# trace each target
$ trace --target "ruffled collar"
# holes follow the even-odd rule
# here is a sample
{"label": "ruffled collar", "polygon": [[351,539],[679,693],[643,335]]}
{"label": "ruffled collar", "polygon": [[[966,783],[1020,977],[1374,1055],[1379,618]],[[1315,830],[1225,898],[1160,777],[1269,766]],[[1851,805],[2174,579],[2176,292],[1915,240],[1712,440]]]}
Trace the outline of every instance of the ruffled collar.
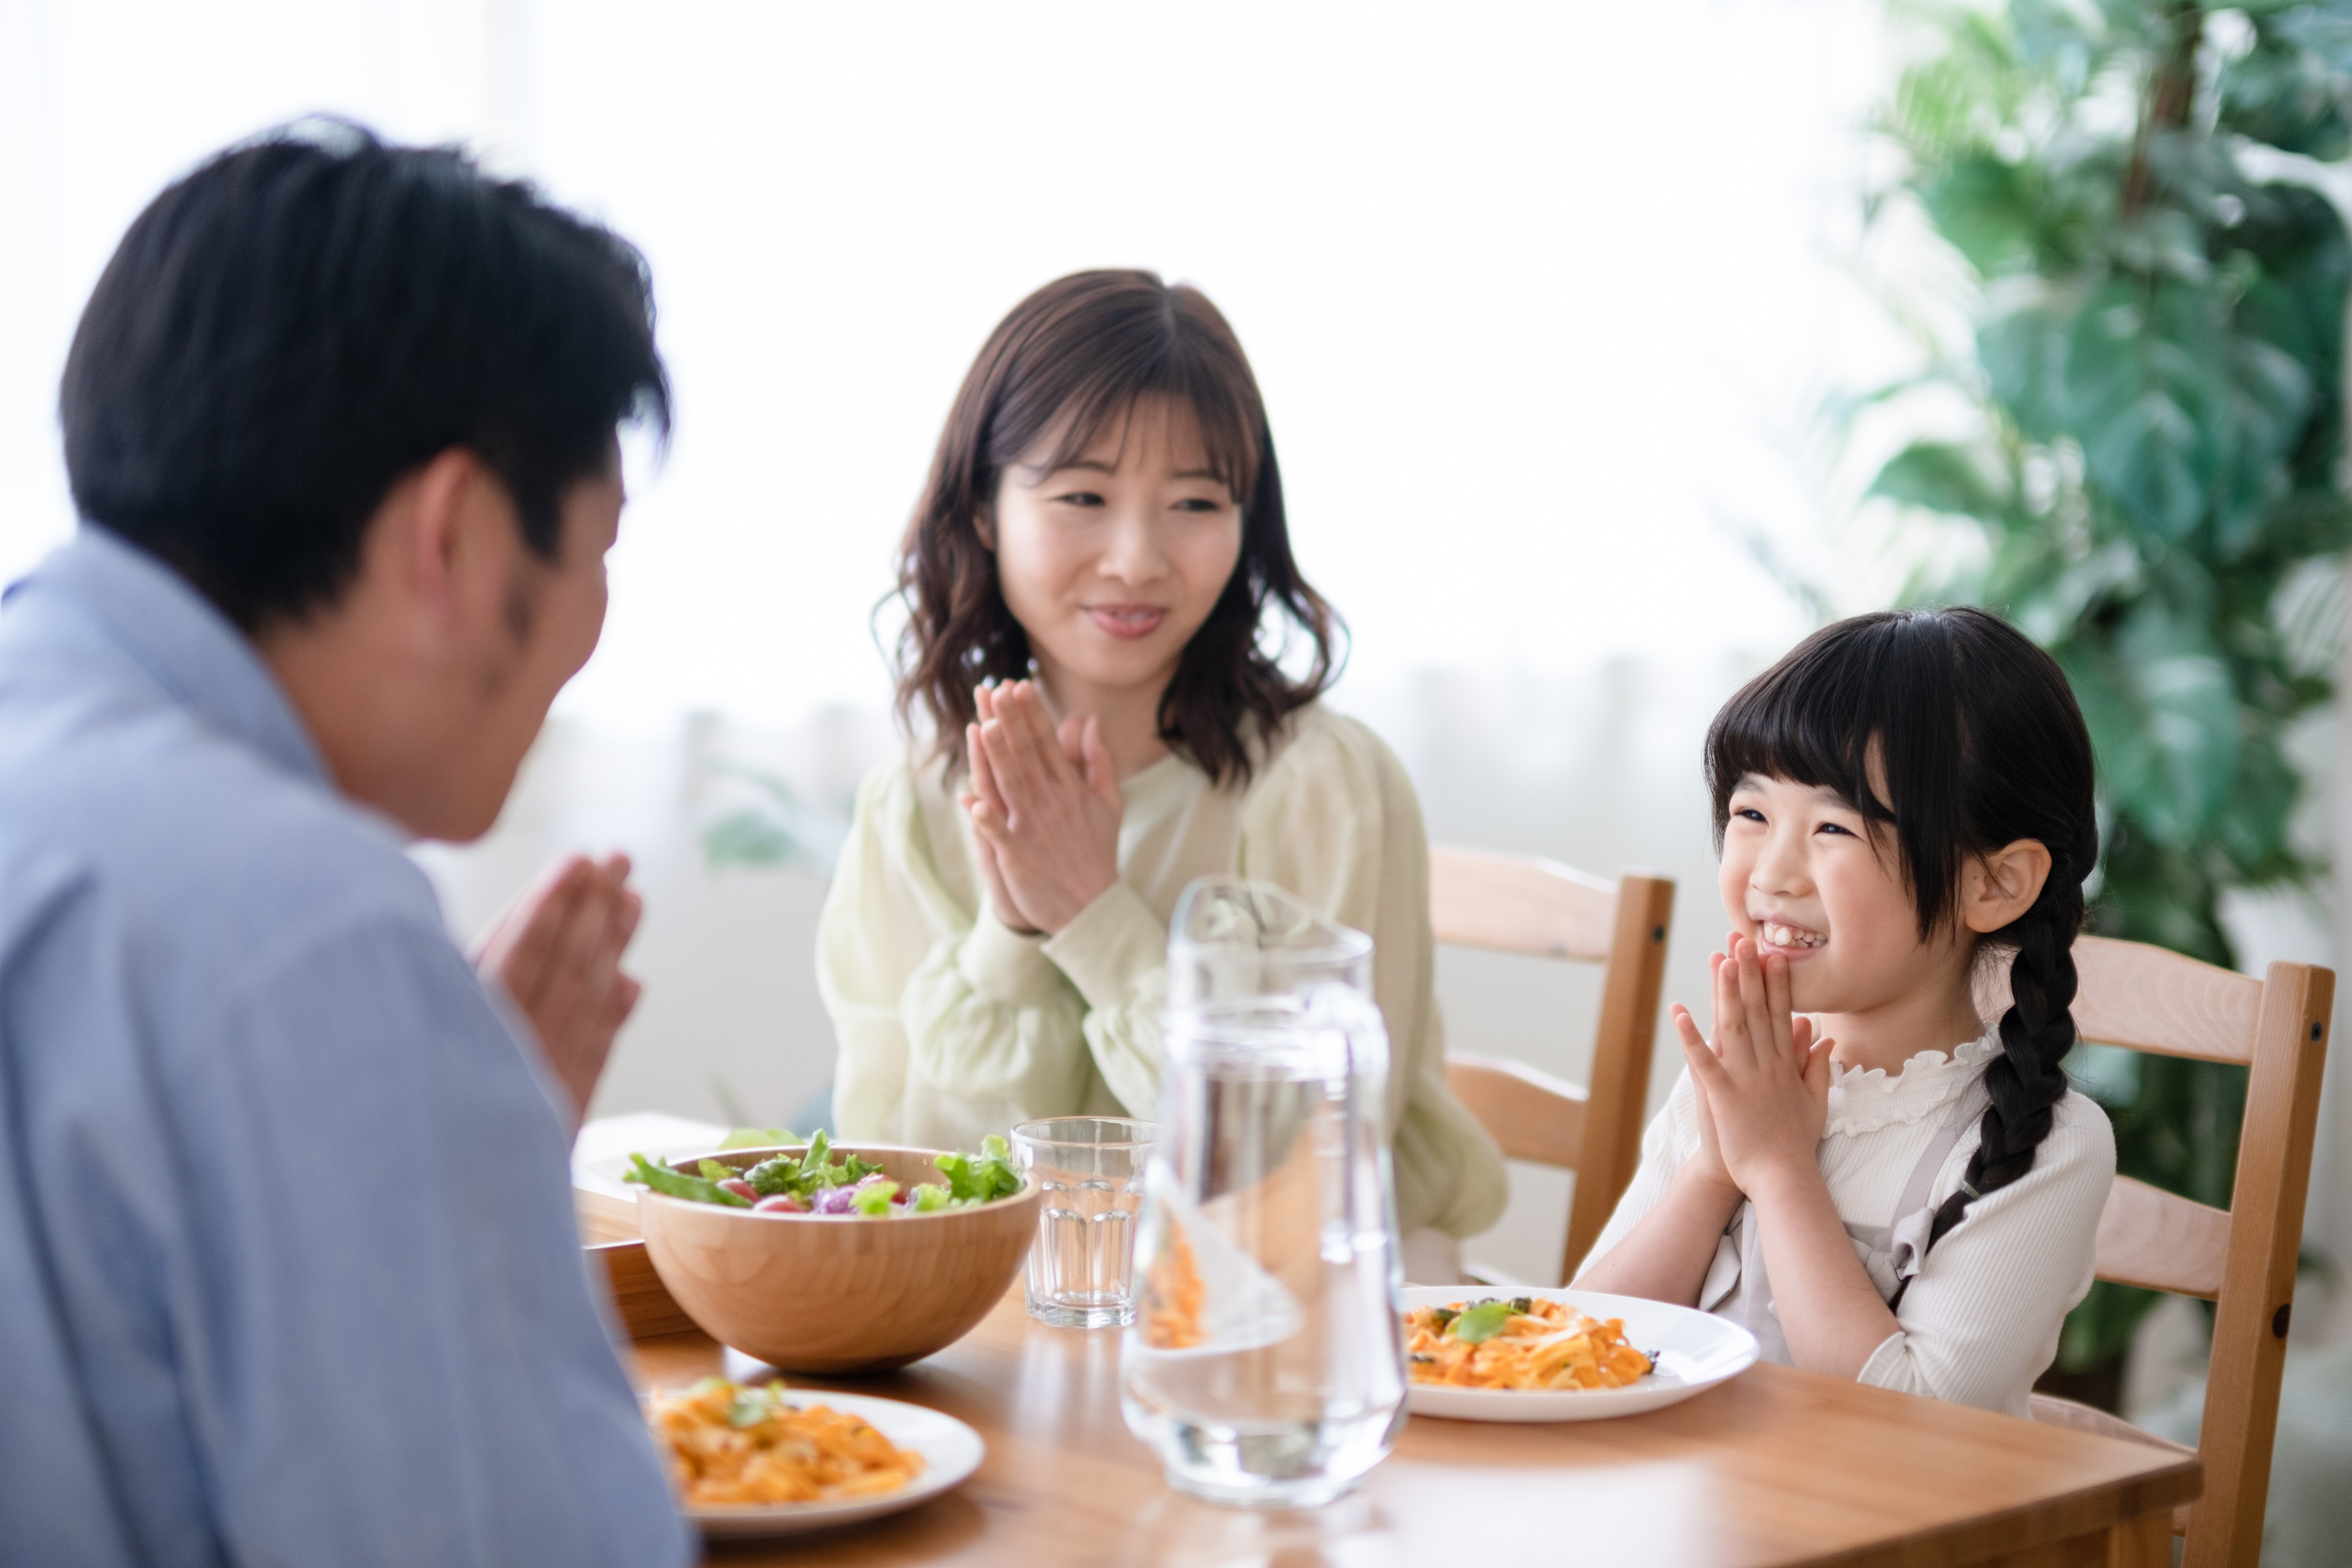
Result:
{"label": "ruffled collar", "polygon": [[1979,1038],[1948,1049],[1927,1049],[1907,1059],[1900,1072],[1891,1075],[1883,1068],[1835,1068],[1829,1092],[1824,1135],[1865,1133],[1895,1124],[1916,1124],[1965,1089],[1985,1065],[2002,1049],[1996,1025],[1988,1025]]}

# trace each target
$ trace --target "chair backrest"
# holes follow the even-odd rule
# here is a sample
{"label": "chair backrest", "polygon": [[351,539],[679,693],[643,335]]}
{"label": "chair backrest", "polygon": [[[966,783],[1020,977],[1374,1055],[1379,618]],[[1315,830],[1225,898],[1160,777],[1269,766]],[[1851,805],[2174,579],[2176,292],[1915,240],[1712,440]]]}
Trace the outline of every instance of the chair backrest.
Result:
{"label": "chair backrest", "polygon": [[1582,1089],[1519,1062],[1465,1055],[1448,1055],[1448,1083],[1511,1157],[1570,1169],[1577,1173],[1562,1261],[1563,1281],[1596,1239],[1637,1167],[1674,893],[1672,880],[1632,873],[1612,883],[1548,860],[1436,847],[1431,850],[1431,915],[1436,941],[1527,955],[1601,963],[1606,970],[1589,1084]]}
{"label": "chair backrest", "polygon": [[2073,1013],[2084,1040],[2153,1053],[2249,1066],[2251,1072],[2231,1210],[2221,1211],[2126,1178],[2117,1178],[2101,1218],[2096,1266],[2100,1279],[2218,1301],[2210,1367],[2199,1446],[2206,1486],[2189,1518],[2186,1568],[2257,1563],[2335,980],[2330,969],[2273,963],[2262,982],[2146,944],[2085,937],[2074,948],[2080,985]]}

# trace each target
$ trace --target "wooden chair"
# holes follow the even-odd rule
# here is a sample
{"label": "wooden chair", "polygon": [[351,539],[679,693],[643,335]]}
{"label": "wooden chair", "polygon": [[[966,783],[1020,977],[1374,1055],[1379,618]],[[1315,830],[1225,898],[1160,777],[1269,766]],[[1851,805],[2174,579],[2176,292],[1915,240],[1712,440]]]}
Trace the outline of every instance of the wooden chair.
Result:
{"label": "wooden chair", "polygon": [[1589,1087],[1580,1089],[1517,1061],[1448,1054],[1448,1084],[1512,1158],[1569,1169],[1577,1173],[1562,1260],[1563,1282],[1599,1235],[1637,1168],[1674,893],[1672,880],[1630,873],[1614,883],[1542,859],[1435,847],[1431,853],[1431,907],[1436,942],[1528,955],[1601,963],[1605,974]]}
{"label": "wooden chair", "polygon": [[[2335,978],[2332,971],[2305,964],[2273,963],[2262,982],[2152,946],[2085,937],[2074,949],[2081,985],[2073,1011],[2084,1039],[2147,1052],[2250,1066],[2251,1073],[2231,1210],[2217,1210],[2124,1176],[2116,1179],[2096,1234],[2096,1272],[2100,1279],[2218,1301],[2210,1373],[2198,1451],[2205,1469],[2203,1497],[2176,1513],[2175,1533],[2186,1533],[2186,1568],[2252,1568],[2258,1560]],[[2087,1406],[2035,1394],[2034,1418],[2156,1443],[2163,1441]]]}

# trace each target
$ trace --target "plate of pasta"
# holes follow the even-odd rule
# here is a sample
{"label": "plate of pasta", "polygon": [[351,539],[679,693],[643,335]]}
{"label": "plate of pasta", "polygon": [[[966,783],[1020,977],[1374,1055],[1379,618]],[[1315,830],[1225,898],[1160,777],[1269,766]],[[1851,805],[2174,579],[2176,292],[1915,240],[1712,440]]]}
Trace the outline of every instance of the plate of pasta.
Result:
{"label": "plate of pasta", "polygon": [[1687,1308],[1629,1297],[1559,1289],[1455,1287],[1408,1287],[1403,1292],[1408,1407],[1416,1415],[1509,1422],[1557,1422],[1630,1415],[1675,1404],[1742,1373],[1759,1358],[1756,1339],[1738,1324]]}
{"label": "plate of pasta", "polygon": [[656,1391],[645,1397],[646,1417],[671,1476],[683,1514],[709,1540],[779,1536],[845,1525],[909,1508],[961,1484],[979,1466],[986,1449],[979,1435],[961,1421],[924,1407],[877,1397],[788,1388],[779,1380],[752,1384],[709,1376],[684,1389]]}

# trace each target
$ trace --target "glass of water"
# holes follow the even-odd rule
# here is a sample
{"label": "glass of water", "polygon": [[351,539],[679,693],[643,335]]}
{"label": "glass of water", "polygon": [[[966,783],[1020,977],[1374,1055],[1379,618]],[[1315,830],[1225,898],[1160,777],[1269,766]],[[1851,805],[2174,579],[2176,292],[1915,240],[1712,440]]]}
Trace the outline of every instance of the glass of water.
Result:
{"label": "glass of water", "polygon": [[1013,1129],[1012,1143],[1025,1177],[1042,1190],[1038,1226],[1026,1267],[1026,1302],[1031,1316],[1052,1326],[1089,1328],[1128,1325],[1136,1313],[1132,1272],[1134,1220],[1142,1202],[1144,1168],[1155,1138],[1155,1125],[1147,1121],[1105,1117],[1061,1117],[1027,1121]]}

